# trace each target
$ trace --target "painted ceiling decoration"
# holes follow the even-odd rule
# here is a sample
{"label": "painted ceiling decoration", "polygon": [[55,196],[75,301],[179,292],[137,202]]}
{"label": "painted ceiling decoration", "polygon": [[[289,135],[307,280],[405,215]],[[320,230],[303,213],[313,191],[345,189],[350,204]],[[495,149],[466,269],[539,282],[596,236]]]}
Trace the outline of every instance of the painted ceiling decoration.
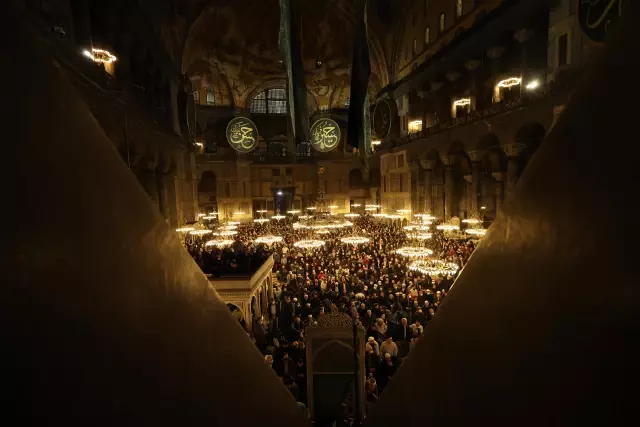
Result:
{"label": "painted ceiling decoration", "polygon": [[[179,39],[184,33],[184,40],[181,58],[182,70],[194,81],[194,87],[209,87],[216,95],[217,105],[232,105],[238,107],[248,107],[248,96],[267,81],[282,80],[286,75],[278,48],[279,16],[279,0],[212,0],[206,1],[182,0],[193,5],[190,9],[184,6],[179,10],[193,19],[192,24],[188,25],[189,18],[184,16],[175,19],[176,27],[161,31],[166,43],[175,46],[179,45]],[[334,108],[345,108],[349,101],[350,72],[356,23],[356,13],[351,0],[316,0],[301,2],[302,36],[302,46],[305,75],[309,91],[315,98],[315,104],[319,107]],[[376,16],[376,8],[371,8],[369,33],[372,72],[369,89],[369,95],[371,99],[389,82],[387,62],[382,44],[377,35],[376,29],[383,34],[384,29]],[[201,8],[198,13],[193,13],[197,6]],[[180,0],[161,0],[167,2]]]}

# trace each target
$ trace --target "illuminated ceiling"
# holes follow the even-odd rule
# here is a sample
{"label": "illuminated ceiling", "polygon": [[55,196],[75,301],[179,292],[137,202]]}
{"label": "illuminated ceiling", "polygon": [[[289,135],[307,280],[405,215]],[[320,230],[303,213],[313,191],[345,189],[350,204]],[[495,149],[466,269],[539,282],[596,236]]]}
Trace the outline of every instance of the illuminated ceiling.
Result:
{"label": "illuminated ceiling", "polygon": [[[159,0],[165,3],[165,20],[161,32],[165,44],[173,57],[182,64],[182,70],[191,78],[195,85],[208,87],[217,92],[216,99],[225,104],[244,107],[253,94],[263,87],[278,86],[284,81],[284,69],[279,63],[280,56],[278,48],[279,8],[278,0]],[[344,107],[344,102],[349,95],[349,73],[356,19],[353,0],[315,0],[301,2],[303,54],[308,87],[320,106]],[[387,66],[383,48],[384,42],[377,35],[386,33],[387,26],[380,18],[379,5],[388,5],[388,0],[370,0],[368,17],[372,62],[371,95],[375,93],[388,83]],[[144,3],[152,0],[138,0]]]}

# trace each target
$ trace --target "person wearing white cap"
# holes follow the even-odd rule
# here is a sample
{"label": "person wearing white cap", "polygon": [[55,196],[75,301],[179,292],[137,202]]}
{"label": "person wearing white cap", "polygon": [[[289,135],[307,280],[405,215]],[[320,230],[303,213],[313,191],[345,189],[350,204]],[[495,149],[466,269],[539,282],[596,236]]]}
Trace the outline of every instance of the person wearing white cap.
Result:
{"label": "person wearing white cap", "polygon": [[380,348],[378,342],[373,338],[375,337],[370,336],[369,338],[368,336],[368,340],[367,344],[369,344],[373,349],[377,356],[378,355],[379,357],[380,353]]}

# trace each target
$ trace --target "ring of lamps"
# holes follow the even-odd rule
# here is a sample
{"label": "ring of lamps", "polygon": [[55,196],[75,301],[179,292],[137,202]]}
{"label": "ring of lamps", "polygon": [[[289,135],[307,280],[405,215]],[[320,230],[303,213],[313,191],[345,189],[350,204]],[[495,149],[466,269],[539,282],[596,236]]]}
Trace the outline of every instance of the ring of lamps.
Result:
{"label": "ring of lamps", "polygon": [[427,248],[421,247],[403,247],[395,251],[397,254],[408,257],[425,257],[429,256],[433,254],[433,250]]}
{"label": "ring of lamps", "polygon": [[297,242],[292,246],[299,248],[306,249],[317,248],[322,247],[325,243],[325,241],[321,240],[310,239],[308,240],[302,240]]}
{"label": "ring of lamps", "polygon": [[460,227],[456,225],[450,224],[443,224],[436,227],[438,230],[445,231],[456,231],[460,229]]}
{"label": "ring of lamps", "polygon": [[213,233],[212,232],[211,230],[193,230],[189,232],[190,235],[199,236],[203,236],[209,234]]}
{"label": "ring of lamps", "polygon": [[366,237],[358,236],[350,236],[352,237],[348,237],[342,238],[340,239],[342,243],[356,245],[368,243],[370,239]]}
{"label": "ring of lamps", "polygon": [[479,236],[483,236],[485,235],[487,230],[485,229],[479,228],[476,228],[472,229],[467,229],[464,231],[468,234]]}
{"label": "ring of lamps", "polygon": [[459,268],[458,264],[437,259],[429,259],[427,260],[417,260],[413,262],[409,265],[409,270],[417,271],[423,274],[430,275],[453,275],[457,273]]}
{"label": "ring of lamps", "polygon": [[212,240],[208,241],[205,243],[205,247],[213,246],[216,247],[220,248],[221,247],[225,247],[229,246],[235,242],[232,240],[228,240],[222,239],[220,240]]}
{"label": "ring of lamps", "polygon": [[260,243],[269,245],[271,244],[278,243],[283,241],[283,238],[280,236],[269,235],[265,235],[257,238],[255,240],[256,243]]}

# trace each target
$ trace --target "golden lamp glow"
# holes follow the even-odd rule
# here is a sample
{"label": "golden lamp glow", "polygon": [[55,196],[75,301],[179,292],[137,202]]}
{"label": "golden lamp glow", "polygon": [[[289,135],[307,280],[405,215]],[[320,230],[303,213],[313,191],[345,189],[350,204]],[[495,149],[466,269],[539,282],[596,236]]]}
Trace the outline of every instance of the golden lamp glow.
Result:
{"label": "golden lamp glow", "polygon": [[355,203],[350,206],[356,208],[358,207],[361,207],[361,204]]}
{"label": "golden lamp glow", "polygon": [[356,245],[368,243],[370,239],[366,237],[356,236],[352,236],[350,237],[346,237],[341,239],[341,242],[345,244],[349,244]]}
{"label": "golden lamp glow", "polygon": [[426,257],[432,255],[433,251],[427,248],[419,247],[402,247],[396,251],[397,254],[408,257]]}
{"label": "golden lamp glow", "polygon": [[176,232],[181,233],[185,233],[190,232],[195,230],[195,228],[193,227],[184,227],[176,229]]}
{"label": "golden lamp glow", "polygon": [[254,219],[253,222],[258,223],[264,223],[269,222],[269,219],[263,218],[257,218],[259,219]]}
{"label": "golden lamp glow", "polygon": [[269,235],[265,235],[267,236],[262,236],[257,238],[255,241],[257,243],[267,244],[268,245],[281,242],[283,241],[283,237],[279,236]]}
{"label": "golden lamp glow", "polygon": [[536,89],[540,86],[540,82],[537,80],[533,80],[526,85],[526,89],[529,90],[534,90]]}
{"label": "golden lamp glow", "polygon": [[300,213],[300,210],[290,210],[286,212],[289,214],[296,214]]}
{"label": "golden lamp glow", "polygon": [[283,215],[281,215],[277,214],[279,215],[274,215],[270,218],[276,220],[281,220],[287,218]]}
{"label": "golden lamp glow", "polygon": [[330,209],[336,209],[339,207],[336,205],[331,205],[327,207]]}
{"label": "golden lamp glow", "polygon": [[408,128],[409,132],[418,132],[422,130],[422,120],[413,120],[408,123]]}
{"label": "golden lamp glow", "polygon": [[219,239],[221,240],[212,240],[208,241],[205,243],[205,247],[213,246],[216,247],[224,247],[229,246],[235,242],[232,240]]}
{"label": "golden lamp glow", "polygon": [[472,219],[466,219],[462,220],[463,223],[472,224],[478,224],[482,222],[481,220],[477,219],[476,219],[470,218]]}
{"label": "golden lamp glow", "polygon": [[469,98],[460,98],[462,99],[455,100],[453,104],[455,105],[453,106],[467,106],[471,104],[471,99]]}
{"label": "golden lamp glow", "polygon": [[522,81],[522,79],[518,77],[513,77],[500,81],[497,85],[498,87],[507,88],[515,86],[520,85]]}
{"label": "golden lamp glow", "polygon": [[381,141],[379,140],[372,140],[371,143],[372,146],[376,146],[381,144]]}
{"label": "golden lamp glow", "polygon": [[83,50],[83,54],[92,60],[97,63],[102,63],[109,64],[116,61],[117,57],[112,54],[108,51],[101,49],[92,48],[91,52],[87,50]]}
{"label": "golden lamp glow", "polygon": [[237,216],[244,215],[247,213],[240,211],[236,211],[238,212],[233,212],[233,215],[239,215]]}
{"label": "golden lamp glow", "polygon": [[294,246],[300,248],[306,249],[317,248],[321,247],[326,243],[322,240],[316,240],[310,239],[312,240],[304,240],[294,243]]}
{"label": "golden lamp glow", "polygon": [[209,234],[213,233],[212,232],[211,230],[194,230],[189,232],[190,235],[199,236],[203,236]]}
{"label": "golden lamp glow", "polygon": [[256,213],[268,213],[268,211],[263,209],[259,210],[257,210]]}

